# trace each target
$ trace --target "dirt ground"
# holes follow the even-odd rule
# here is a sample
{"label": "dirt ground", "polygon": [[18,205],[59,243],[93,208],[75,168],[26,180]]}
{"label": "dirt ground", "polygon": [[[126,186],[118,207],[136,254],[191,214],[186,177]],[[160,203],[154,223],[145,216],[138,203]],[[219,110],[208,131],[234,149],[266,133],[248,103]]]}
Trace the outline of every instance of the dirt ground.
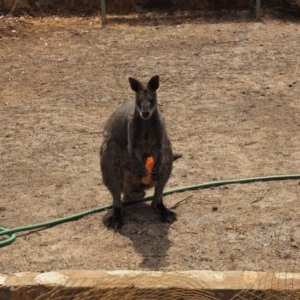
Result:
{"label": "dirt ground", "polygon": [[[101,28],[99,17],[0,17],[1,92],[0,109],[1,132],[0,137],[0,226],[10,228],[47,221],[111,203],[111,197],[102,183],[99,164],[99,152],[104,124],[109,114],[124,101],[133,98],[127,79],[131,75],[146,82],[153,75],[160,75],[161,85],[158,95],[174,150],[184,155],[176,162],[167,189],[217,180],[241,178],[264,175],[300,173],[300,98],[300,32],[299,21],[266,16],[263,20],[258,22],[248,16],[231,14],[206,17],[182,12],[171,14],[146,13],[142,15],[109,16],[109,26]],[[70,269],[201,270],[300,271],[300,192],[299,179],[234,185],[175,194],[165,197],[165,203],[177,213],[179,219],[172,225],[162,224],[148,203],[125,207],[125,226],[118,232],[109,231],[101,222],[105,213],[99,213],[46,229],[20,233],[14,243],[0,249],[0,273]]]}

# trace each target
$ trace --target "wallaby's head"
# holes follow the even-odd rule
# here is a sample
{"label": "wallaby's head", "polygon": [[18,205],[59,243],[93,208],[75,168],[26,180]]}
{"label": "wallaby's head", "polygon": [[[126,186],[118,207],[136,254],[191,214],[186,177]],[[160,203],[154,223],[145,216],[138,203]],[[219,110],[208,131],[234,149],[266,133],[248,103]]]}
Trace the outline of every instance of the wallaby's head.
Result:
{"label": "wallaby's head", "polygon": [[147,84],[147,85],[142,84],[141,82],[136,79],[129,77],[129,79],[130,85],[132,89],[136,94],[136,110],[139,114],[142,119],[147,120],[148,120],[157,109],[157,102],[156,91],[159,87],[159,76],[157,75],[151,78]]}

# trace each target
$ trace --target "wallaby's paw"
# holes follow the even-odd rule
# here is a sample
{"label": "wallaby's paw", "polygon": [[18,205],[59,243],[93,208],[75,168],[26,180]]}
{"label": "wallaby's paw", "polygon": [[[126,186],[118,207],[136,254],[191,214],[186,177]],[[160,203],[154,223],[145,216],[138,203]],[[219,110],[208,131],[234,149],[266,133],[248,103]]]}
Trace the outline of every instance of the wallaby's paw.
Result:
{"label": "wallaby's paw", "polygon": [[116,212],[114,211],[111,215],[107,217],[106,224],[107,227],[116,231],[117,230],[121,228],[123,224],[123,220],[120,212]]}
{"label": "wallaby's paw", "polygon": [[139,170],[138,171],[138,176],[142,178],[143,177],[147,176],[148,174],[148,172],[144,166],[140,166]]}
{"label": "wallaby's paw", "polygon": [[141,164],[138,160],[134,159],[132,159],[131,164],[131,169],[137,176],[141,178],[147,176],[148,174],[148,172],[143,164]]}
{"label": "wallaby's paw", "polygon": [[153,181],[157,181],[159,173],[159,169],[156,167],[154,167],[152,171],[151,178]]}

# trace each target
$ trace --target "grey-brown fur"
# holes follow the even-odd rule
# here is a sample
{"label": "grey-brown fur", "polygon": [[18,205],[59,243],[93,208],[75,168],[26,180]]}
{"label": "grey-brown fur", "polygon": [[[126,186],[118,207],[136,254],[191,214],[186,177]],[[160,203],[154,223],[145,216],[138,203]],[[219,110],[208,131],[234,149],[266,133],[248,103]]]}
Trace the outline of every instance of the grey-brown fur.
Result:
{"label": "grey-brown fur", "polygon": [[171,223],[176,220],[176,214],[165,207],[163,203],[162,193],[166,183],[170,176],[173,162],[173,156],[171,144],[165,129],[165,124],[158,110],[156,92],[159,86],[159,76],[153,76],[146,85],[133,78],[128,78],[132,89],[136,94],[136,99],[132,101],[127,102],[118,108],[109,118],[105,126],[104,133],[104,137],[100,152],[100,161],[103,181],[112,195],[113,199],[113,210],[111,215],[107,219],[107,226],[116,229],[120,228],[123,224],[122,215],[122,205],[121,196],[123,193],[123,201],[129,200],[142,199],[145,195],[145,189],[149,187],[142,184],[141,178],[147,174],[145,167],[146,158],[151,155],[154,157],[155,164],[152,172],[152,177],[154,189],[154,198],[152,202],[153,208],[160,214],[162,221]]}

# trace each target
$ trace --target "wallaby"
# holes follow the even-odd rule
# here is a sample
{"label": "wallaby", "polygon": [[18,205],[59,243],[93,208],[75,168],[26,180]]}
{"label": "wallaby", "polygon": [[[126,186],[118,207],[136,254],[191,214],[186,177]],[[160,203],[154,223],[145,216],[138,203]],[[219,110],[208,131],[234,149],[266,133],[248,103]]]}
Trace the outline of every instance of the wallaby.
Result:
{"label": "wallaby", "polygon": [[[113,201],[113,208],[112,213],[107,219],[107,226],[116,230],[123,226],[121,193],[123,196],[123,201],[141,199],[145,196],[145,189],[154,186],[154,197],[152,202],[152,206],[160,215],[163,222],[173,223],[176,219],[176,214],[163,205],[163,190],[170,176],[172,168],[173,160],[179,158],[180,154],[173,154],[171,144],[166,132],[164,120],[159,112],[158,108],[156,91],[159,87],[159,76],[152,76],[146,86],[136,79],[129,77],[129,81],[131,88],[136,94],[135,100],[127,102],[118,108],[109,118],[104,129],[104,137],[100,152],[100,162],[103,181],[112,195]],[[146,158],[152,156],[154,160],[154,164],[151,175],[152,179],[152,183],[149,187],[141,181],[144,176],[149,175],[145,167]]]}

